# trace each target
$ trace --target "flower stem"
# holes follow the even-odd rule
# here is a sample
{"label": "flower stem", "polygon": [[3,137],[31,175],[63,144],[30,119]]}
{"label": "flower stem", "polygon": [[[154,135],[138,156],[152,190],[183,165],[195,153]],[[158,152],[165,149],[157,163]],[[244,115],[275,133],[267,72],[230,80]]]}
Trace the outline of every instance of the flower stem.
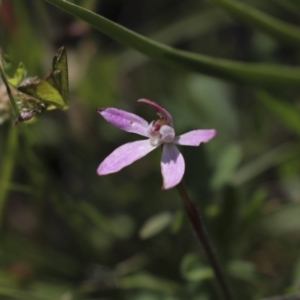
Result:
{"label": "flower stem", "polygon": [[231,295],[221,267],[210,241],[206,228],[201,216],[198,211],[196,206],[189,196],[185,186],[182,182],[177,185],[177,189],[180,195],[183,200],[185,208],[189,218],[189,220],[195,232],[198,239],[202,245],[205,253],[214,272],[216,280],[219,286],[221,292],[225,300],[231,300],[233,299]]}

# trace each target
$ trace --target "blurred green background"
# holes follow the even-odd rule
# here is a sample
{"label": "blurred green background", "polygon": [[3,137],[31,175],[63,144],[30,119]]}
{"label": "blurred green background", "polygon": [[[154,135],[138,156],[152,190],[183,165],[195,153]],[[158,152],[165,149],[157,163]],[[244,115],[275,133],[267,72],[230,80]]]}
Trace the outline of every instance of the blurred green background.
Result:
{"label": "blurred green background", "polygon": [[[259,299],[276,295],[298,293],[300,285],[300,97],[299,88],[262,87],[231,82],[167,66],[156,62],[115,42],[84,23],[42,1],[32,0],[1,0],[0,48],[16,65],[22,60],[30,76],[44,77],[51,69],[52,59],[60,46],[65,45],[68,54],[70,97],[70,109],[47,111],[32,121],[13,126],[9,121],[1,123],[0,131],[0,299],[43,300],[101,299],[150,300],[200,300],[219,299],[211,270],[192,232],[184,213],[181,201],[175,190],[161,191],[160,151],[156,151],[118,173],[104,177],[96,176],[97,166],[114,148],[140,137],[115,129],[98,115],[96,108],[110,106],[131,111],[150,121],[156,118],[154,112],[136,102],[139,98],[152,99],[167,108],[173,117],[177,134],[199,128],[216,128],[219,134],[211,142],[197,148],[181,147],[186,163],[185,181],[192,197],[204,216],[216,248],[237,299]],[[92,10],[115,22],[153,39],[180,49],[216,57],[251,63],[297,66],[300,60],[299,46],[279,40],[233,17],[221,8],[208,1],[200,0],[97,0],[71,1]],[[239,1],[288,23],[300,27],[300,3],[296,0]]]}

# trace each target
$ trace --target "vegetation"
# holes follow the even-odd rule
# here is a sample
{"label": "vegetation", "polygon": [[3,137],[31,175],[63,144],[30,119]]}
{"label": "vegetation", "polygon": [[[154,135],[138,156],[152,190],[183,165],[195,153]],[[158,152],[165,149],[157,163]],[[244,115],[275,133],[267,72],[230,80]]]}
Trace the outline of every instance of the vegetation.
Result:
{"label": "vegetation", "polygon": [[150,99],[162,105],[172,115],[177,135],[196,129],[217,129],[217,136],[208,143],[196,147],[179,147],[186,164],[184,180],[190,194],[205,222],[217,255],[235,299],[298,299],[300,279],[300,145],[299,141],[300,127],[300,5],[298,0],[185,0],[119,1],[71,0],[1,0],[0,5],[0,45],[2,56],[0,90],[0,299],[41,300],[105,300],[109,299],[140,300],[200,300],[221,299],[211,266],[194,235],[176,189],[161,190],[160,151],[155,151],[115,174],[99,177],[96,172],[99,165],[114,149],[139,137],[114,128],[99,115],[97,108],[113,107],[135,113],[150,122],[158,118],[152,110],[136,102],[141,98]]}

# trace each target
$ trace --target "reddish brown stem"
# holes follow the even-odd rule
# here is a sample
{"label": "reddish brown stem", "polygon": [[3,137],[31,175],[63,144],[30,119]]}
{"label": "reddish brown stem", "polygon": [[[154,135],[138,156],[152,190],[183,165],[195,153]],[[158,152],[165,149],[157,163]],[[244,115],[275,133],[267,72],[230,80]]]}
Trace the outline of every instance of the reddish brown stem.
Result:
{"label": "reddish brown stem", "polygon": [[231,300],[233,299],[231,295],[221,267],[218,261],[215,253],[212,246],[204,223],[201,216],[198,211],[196,206],[189,196],[185,186],[182,182],[177,185],[177,189],[180,195],[183,200],[185,208],[189,218],[189,220],[193,228],[198,239],[202,245],[205,253],[214,272],[216,280],[219,286],[221,294],[225,300]]}

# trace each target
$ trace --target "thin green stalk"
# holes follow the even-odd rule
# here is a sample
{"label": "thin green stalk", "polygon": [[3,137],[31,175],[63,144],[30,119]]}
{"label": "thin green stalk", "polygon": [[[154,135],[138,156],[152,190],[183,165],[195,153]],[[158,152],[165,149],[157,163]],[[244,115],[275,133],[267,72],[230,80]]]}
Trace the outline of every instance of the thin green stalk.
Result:
{"label": "thin green stalk", "polygon": [[266,14],[244,3],[238,1],[226,0],[209,0],[225,10],[233,16],[250,25],[268,33],[277,38],[291,44],[298,46],[300,45],[300,27],[295,26],[282,21]]}
{"label": "thin green stalk", "polygon": [[8,95],[13,109],[16,116],[20,115],[19,114],[19,111],[17,105],[13,96],[9,85],[4,71],[2,67],[1,62],[0,63],[0,74],[4,84],[5,84],[7,92]]}
{"label": "thin green stalk", "polygon": [[[15,162],[18,144],[18,130],[15,128],[10,128],[7,145],[6,153],[4,156],[5,158],[2,163],[3,165],[0,184],[0,230],[2,226],[6,200],[9,190],[9,184],[11,180],[13,173]],[[2,66],[2,62],[0,62],[0,74],[4,84],[5,84],[7,92],[9,98],[15,115],[18,116],[19,112],[17,105],[13,96],[9,85],[4,71]]]}
{"label": "thin green stalk", "polygon": [[2,158],[2,169],[0,184],[0,230],[3,224],[3,220],[5,205],[7,197],[9,190],[11,180],[13,173],[16,157],[16,155],[18,147],[18,131],[15,126],[14,128],[10,128],[10,130],[7,142],[7,147],[5,155],[4,154],[5,159]]}
{"label": "thin green stalk", "polygon": [[196,206],[189,196],[185,186],[182,182],[177,185],[177,189],[184,203],[185,208],[191,224],[193,228],[198,239],[202,245],[204,251],[214,272],[216,280],[218,284],[219,288],[224,300],[232,300],[232,297],[220,264],[217,258],[214,250],[211,244],[207,230],[201,216],[198,211]]}
{"label": "thin green stalk", "polygon": [[101,32],[109,36],[119,42],[142,53],[151,58],[166,64],[185,69],[198,72],[217,77],[238,82],[257,84],[265,86],[288,87],[300,87],[300,69],[292,67],[253,63],[244,63],[197,54],[175,49],[167,45],[162,44],[145,37],[107,19],[102,16],[74,4],[68,1],[56,0],[44,0],[86,22]]}

